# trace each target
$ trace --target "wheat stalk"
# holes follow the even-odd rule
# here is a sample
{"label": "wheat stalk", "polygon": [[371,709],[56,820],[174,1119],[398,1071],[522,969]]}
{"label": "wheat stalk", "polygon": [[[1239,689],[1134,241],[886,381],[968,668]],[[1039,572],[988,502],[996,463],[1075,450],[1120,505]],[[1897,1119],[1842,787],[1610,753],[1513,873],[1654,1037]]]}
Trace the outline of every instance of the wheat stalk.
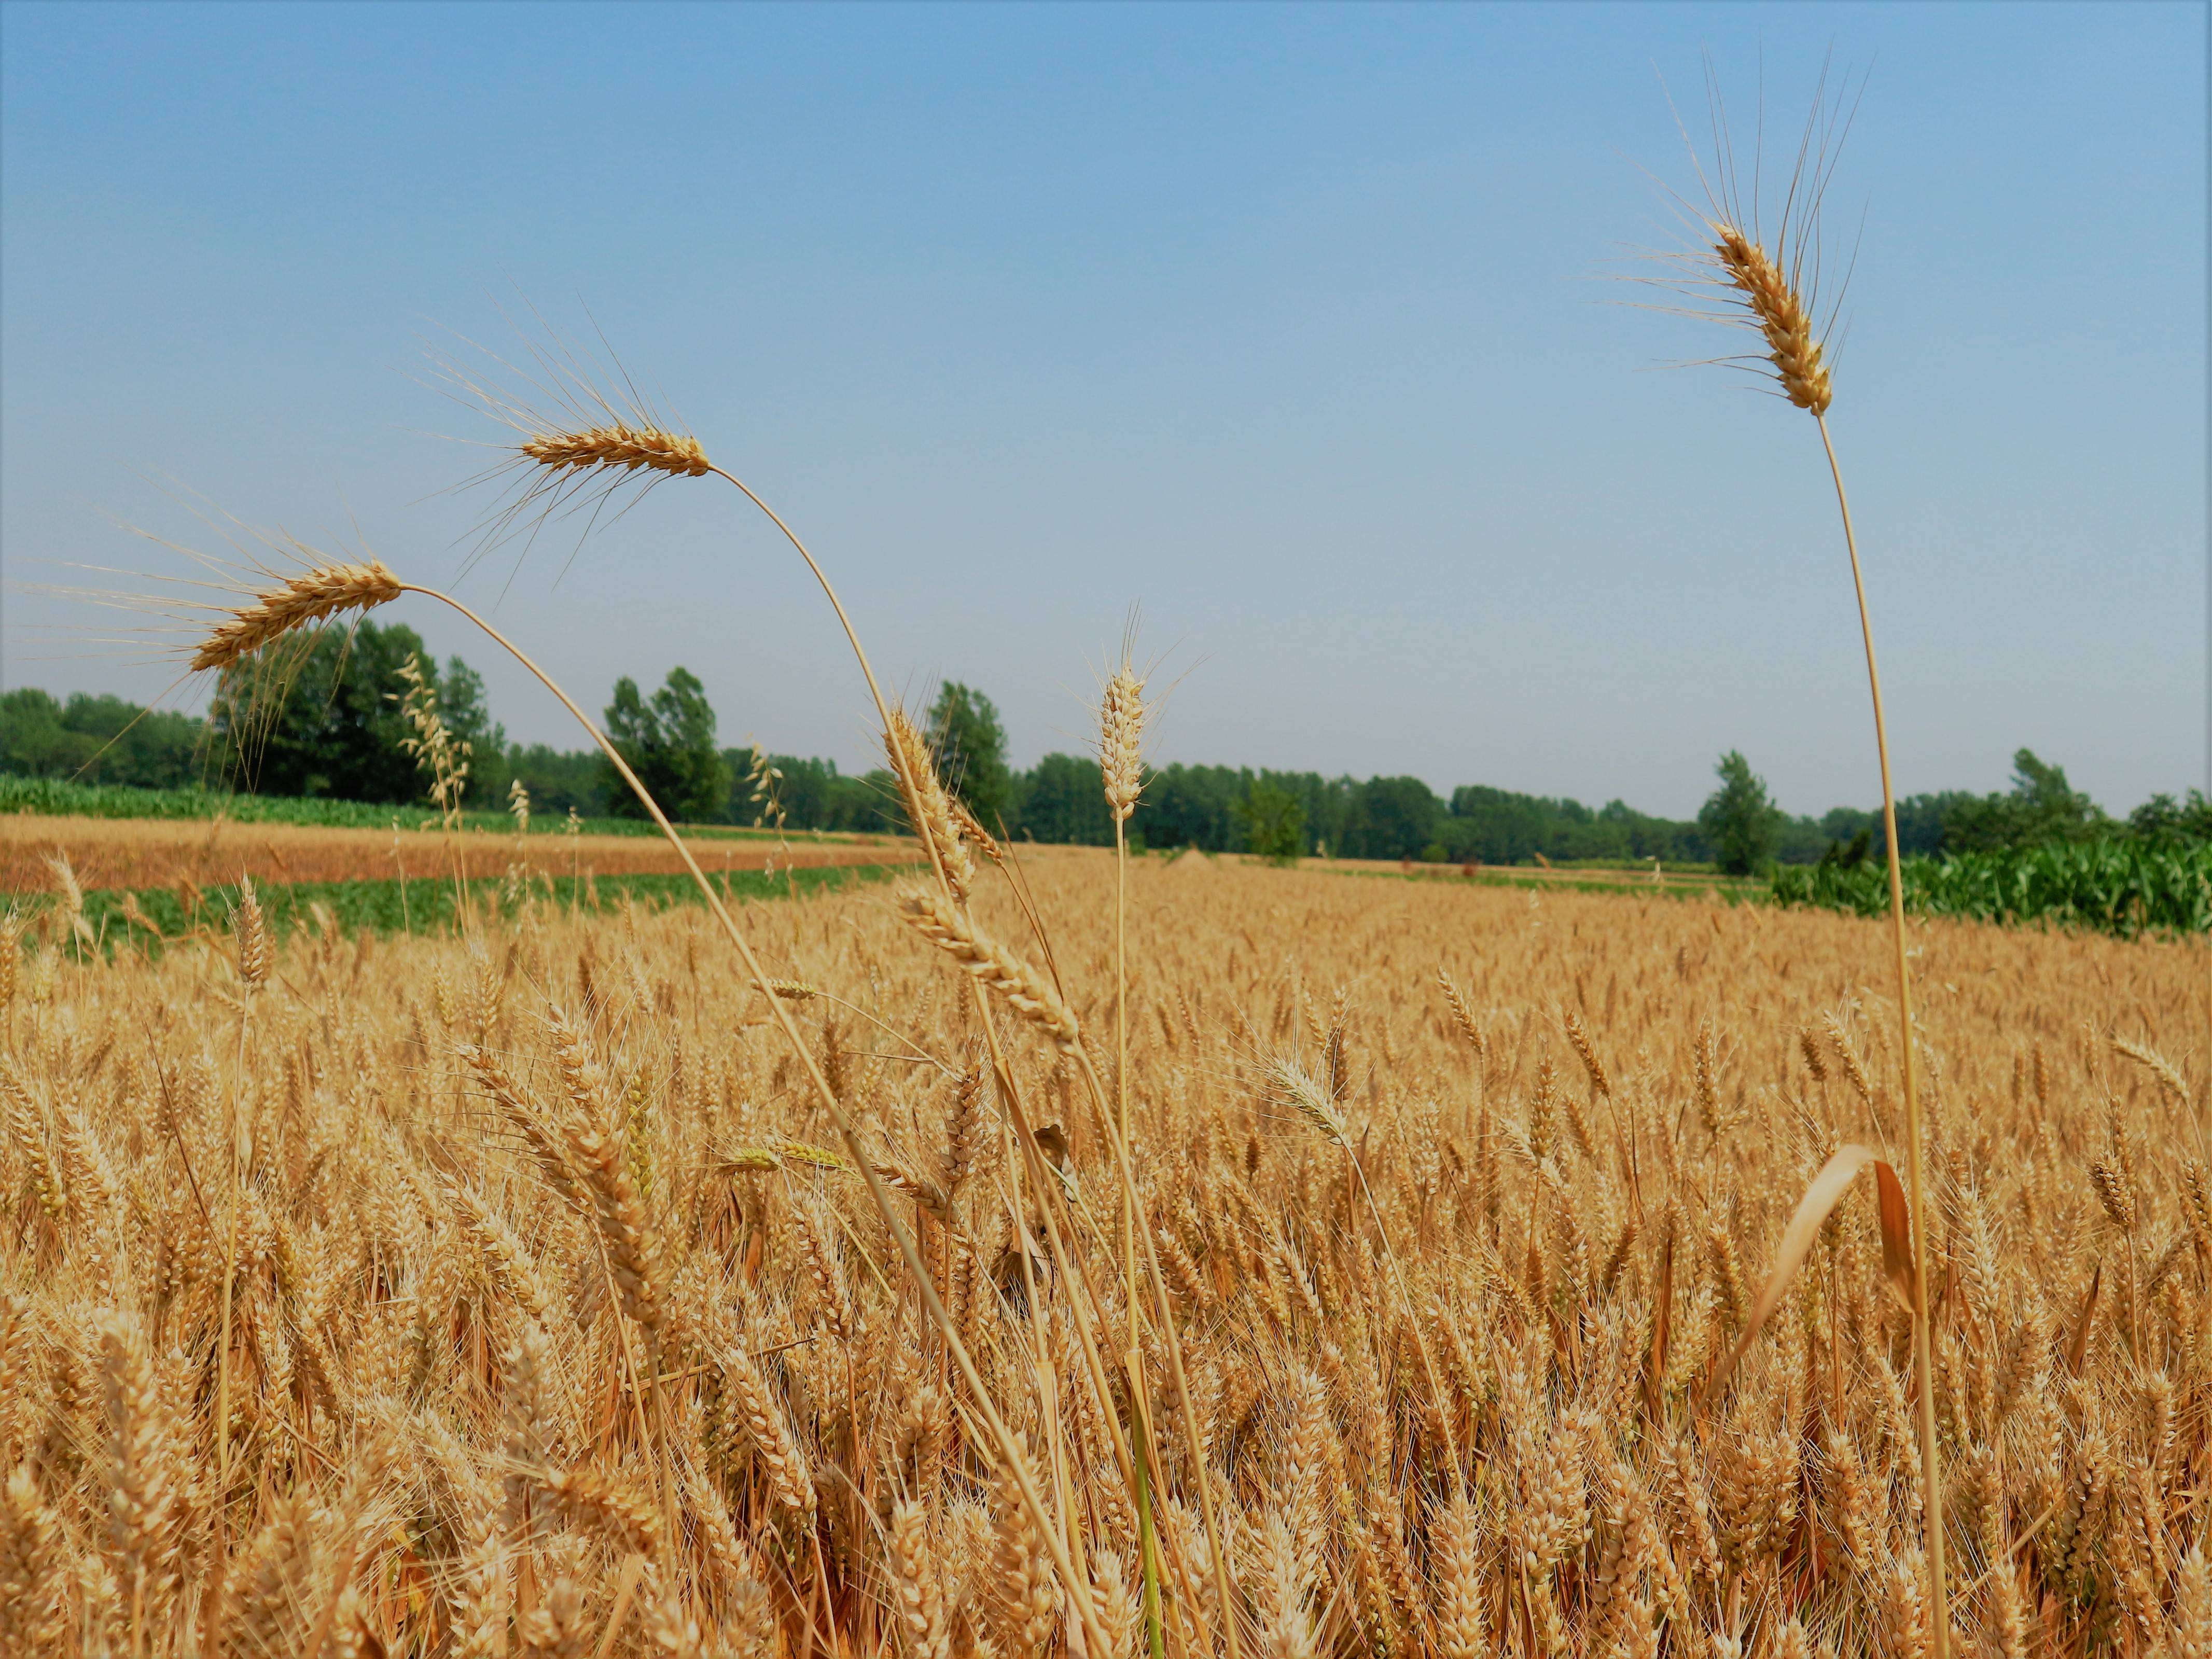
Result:
{"label": "wheat stalk", "polygon": [[[1832,161],[1823,136],[1820,149],[1800,155],[1776,246],[1790,252],[1778,258],[1741,228],[1742,214],[1716,212],[1702,216],[1712,239],[1706,253],[1714,274],[1767,344],[1769,363],[1784,397],[1815,418],[1836,494],[1854,586],[1868,671],[1882,799],[1896,983],[1899,1054],[1905,1106],[1914,1290],[1912,1322],[1923,1479],[1928,1492],[1928,1519],[1923,1529],[1931,1649],[1936,1659],[1946,1659],[1949,1638],[1942,1478],[1934,1406],[1933,1358],[1927,1301],[1926,1216],[1923,1121],[1915,1056],[1911,983],[1895,804],[1880,676],[1865,588],[1849,502],[1826,415],[1832,402],[1832,379],[1820,343],[1814,338],[1813,310],[1801,252],[1809,242],[1817,246],[1815,227]],[[1818,98],[1806,132],[1808,149],[1822,111]]]}

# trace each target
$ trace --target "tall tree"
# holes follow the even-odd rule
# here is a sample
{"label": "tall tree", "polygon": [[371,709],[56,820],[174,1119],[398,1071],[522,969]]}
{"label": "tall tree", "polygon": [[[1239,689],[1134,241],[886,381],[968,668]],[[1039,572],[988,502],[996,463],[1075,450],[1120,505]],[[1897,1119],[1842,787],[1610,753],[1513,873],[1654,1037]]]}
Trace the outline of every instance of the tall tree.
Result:
{"label": "tall tree", "polygon": [[2110,827],[2110,821],[2087,793],[2072,789],[2063,768],[2046,763],[2024,746],[2014,754],[2012,787],[2009,793],[1959,798],[1944,814],[1943,839],[1945,851],[1983,851],[2091,838]]}
{"label": "tall tree", "polygon": [[1444,807],[1425,781],[1414,777],[1377,777],[1359,787],[1346,830],[1342,851],[1351,856],[1379,859],[1417,858],[1435,839]]}
{"label": "tall tree", "polygon": [[301,796],[326,796],[373,802],[410,802],[424,797],[423,778],[402,742],[410,732],[398,701],[405,690],[398,672],[411,653],[430,660],[413,629],[364,621],[353,627],[325,629],[301,649],[247,660],[223,672],[207,717],[213,771],[221,777],[261,793]]}
{"label": "tall tree", "polygon": [[441,715],[456,739],[469,744],[471,756],[464,803],[471,809],[501,811],[507,806],[512,770],[504,728],[491,720],[482,677],[458,655],[450,656],[437,679]]}
{"label": "tall tree", "polygon": [[[617,680],[604,715],[608,738],[671,819],[712,823],[726,811],[729,784],[726,764],[715,740],[716,719],[699,678],[680,665],[671,671],[662,687],[648,698],[642,696],[635,682],[626,676]],[[603,785],[608,811],[618,816],[642,817],[645,811],[609,763],[602,761]]]}
{"label": "tall tree", "polygon": [[1772,803],[1765,781],[1754,775],[1741,752],[1731,750],[1722,757],[1715,769],[1722,784],[1705,803],[1698,820],[1713,847],[1721,872],[1737,875],[1751,874],[1771,858],[1785,817]]}
{"label": "tall tree", "polygon": [[1304,849],[1305,807],[1295,795],[1264,776],[1253,778],[1235,810],[1243,828],[1246,849],[1278,865],[1293,864]]}
{"label": "tall tree", "polygon": [[1006,740],[995,704],[981,692],[958,682],[945,681],[928,715],[927,736],[945,785],[986,828],[996,830],[1009,817],[1013,805],[1012,780],[1006,759]]}

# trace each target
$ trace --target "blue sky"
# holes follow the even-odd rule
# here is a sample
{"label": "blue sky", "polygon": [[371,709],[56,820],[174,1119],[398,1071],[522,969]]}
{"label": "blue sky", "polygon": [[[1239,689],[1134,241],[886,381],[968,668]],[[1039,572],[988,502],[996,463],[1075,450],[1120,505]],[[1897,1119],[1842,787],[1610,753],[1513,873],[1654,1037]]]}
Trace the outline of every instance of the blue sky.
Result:
{"label": "blue sky", "polygon": [[[2197,5],[1218,7],[8,6],[0,9],[0,683],[159,693],[172,676],[70,635],[88,612],[32,591],[70,562],[174,568],[118,522],[208,544],[169,486],[319,541],[355,533],[411,580],[453,580],[483,498],[449,492],[496,430],[428,385],[418,340],[449,328],[510,351],[518,295],[574,334],[597,325],[708,447],[786,514],[831,568],[885,678],[915,697],[950,675],[996,698],[1019,761],[1087,740],[1085,702],[1133,604],[1174,678],[1155,757],[1422,776],[1692,811],[1719,750],[1739,746],[1796,811],[1878,794],[1847,572],[1814,423],[1723,370],[1666,366],[1735,348],[1714,329],[1626,304],[1623,256],[1676,237],[1660,181],[1691,183],[1660,82],[1696,118],[1709,50],[1745,142],[1763,79],[1770,143],[1794,137],[1825,53],[1869,81],[1831,198],[1832,228],[1860,238],[1832,424],[1867,558],[1901,789],[2002,787],[2013,749],[2031,744],[2114,808],[2202,781],[2205,711],[2205,12]],[[726,485],[672,483],[568,560],[571,539],[461,582],[592,707],[623,672],[652,684],[678,662],[706,680],[727,738],[867,763],[866,696],[804,571]],[[404,615],[483,669],[510,732],[569,744],[558,710],[441,616]]]}

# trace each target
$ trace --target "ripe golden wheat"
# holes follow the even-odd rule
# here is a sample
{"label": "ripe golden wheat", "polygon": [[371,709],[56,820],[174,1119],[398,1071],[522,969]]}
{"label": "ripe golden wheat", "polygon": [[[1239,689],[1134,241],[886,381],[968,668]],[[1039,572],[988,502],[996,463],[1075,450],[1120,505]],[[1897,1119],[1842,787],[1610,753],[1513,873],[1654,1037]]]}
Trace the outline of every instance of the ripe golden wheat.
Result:
{"label": "ripe golden wheat", "polygon": [[[19,992],[0,1021],[0,1651],[731,1654],[1060,1654],[1075,1614],[1055,1564],[851,1166],[697,908],[579,921],[548,904],[453,938],[273,938],[244,1024],[229,939],[101,961],[55,907],[30,919]],[[1170,1653],[1271,1653],[1915,1655],[1927,1645],[1906,1316],[1885,1287],[1873,1204],[1847,1200],[1720,1397],[1698,1406],[1810,1173],[1840,1141],[1895,1136],[1899,1109],[1870,923],[1640,899],[1445,889],[1188,860],[1132,870],[1129,1039],[1134,1148],[1196,1415],[1187,1439],[1155,1318],[1134,1360],[1155,1415],[1149,1496]],[[1934,923],[1916,932],[1925,986],[1938,1402],[1961,1651],[2195,1655],[2212,1626],[2202,1497],[2212,1458],[2212,1201],[2193,1149],[2199,974],[2185,948]],[[842,991],[787,1004],[897,1194],[940,1296],[1058,1526],[1072,1528],[1097,1627],[1123,1659],[1143,1646],[1146,1535],[1115,1445],[1131,1421],[1118,1360],[1098,1395],[1081,1330],[1115,1331],[1126,1291],[1113,1156],[1064,1033],[1103,1019],[1113,872],[1099,854],[1038,853],[1026,868],[1069,994],[999,946],[1028,924],[1009,889],[980,886],[966,921],[918,905],[939,949],[921,949],[892,903],[863,893],[752,908],[780,984]],[[1006,1024],[1003,1082],[969,1061],[980,1029],[948,966],[1039,1005]],[[227,1475],[213,1423],[225,1263],[231,1267]],[[1210,1576],[1200,1474],[1220,1510],[1233,1582],[1225,1609]],[[1012,1139],[1008,1086],[1040,1129],[1035,1161]],[[1038,1205],[1054,1205],[1073,1277],[1047,1251]]]}

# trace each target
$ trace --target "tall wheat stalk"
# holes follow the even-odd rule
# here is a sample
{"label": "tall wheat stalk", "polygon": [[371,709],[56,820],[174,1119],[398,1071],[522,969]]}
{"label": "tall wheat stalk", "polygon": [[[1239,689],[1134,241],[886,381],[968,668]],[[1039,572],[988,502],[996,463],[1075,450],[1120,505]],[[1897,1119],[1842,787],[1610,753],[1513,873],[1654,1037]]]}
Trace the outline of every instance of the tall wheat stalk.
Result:
{"label": "tall wheat stalk", "polygon": [[[742,479],[708,459],[696,438],[665,428],[641,409],[624,419],[595,392],[586,393],[608,419],[566,426],[532,414],[456,375],[525,437],[512,453],[525,481],[507,520],[534,501],[566,501],[594,489],[603,496],[640,477],[647,488],[669,477],[715,475],[733,487],[772,522],[807,567],[831,606],[861,672],[888,739],[899,727],[848,614],[820,563],[788,524]],[[1142,1197],[1136,1187],[1124,1124],[1112,1107],[1088,1054],[1077,1046],[1073,1051],[1106,1129],[1123,1196],[1144,1245],[1144,1263],[1191,1449],[1196,1451],[1194,1419],[1180,1340]],[[941,823],[926,757],[912,744],[892,741],[889,749],[908,812],[946,902],[964,913],[967,885],[946,859],[959,838]],[[971,974],[970,993],[1001,1089],[1013,1115],[1024,1161],[1038,1157],[981,981]],[[1209,1485],[1200,1480],[1200,1493],[1217,1587],[1224,1607],[1231,1606],[1224,1540]],[[1070,1575],[1067,1587],[1090,1631],[1097,1629],[1087,1583]],[[1077,1325],[1104,1410],[1109,1397],[1086,1325]],[[1224,1618],[1224,1634],[1231,1659],[1237,1659],[1240,1643],[1233,1618]],[[1126,1291],[1133,1317],[1138,1301],[1134,1261],[1129,1260]],[[1049,1200],[1042,1206],[1054,1254],[1060,1254]],[[1132,1434],[1146,1432],[1152,1414],[1141,1408],[1133,1413]],[[919,1287],[934,1317],[941,1312],[929,1284]],[[777,1009],[796,1042],[797,1028],[786,1010]],[[1141,1372],[1132,1372],[1131,1387],[1141,1391]],[[904,1249],[904,1234],[894,1220],[891,1228]],[[957,1346],[949,1322],[944,1323],[949,1344]],[[801,1056],[811,1070],[815,1063],[810,1051]],[[924,1279],[916,1257],[908,1267]]]}
{"label": "tall wheat stalk", "polygon": [[1911,1309],[1916,1379],[1916,1419],[1926,1499],[1925,1547],[1931,1654],[1947,1659],[1950,1630],[1946,1583],[1943,1486],[1936,1431],[1927,1273],[1923,1126],[1915,1060],[1910,969],[1895,804],[1881,685],[1865,586],[1845,488],[1826,416],[1833,398],[1832,371],[1815,323],[1819,212],[1834,161],[1823,85],[1800,147],[1771,255],[1736,199],[1734,165],[1723,145],[1718,190],[1707,184],[1709,210],[1698,212],[1706,240],[1691,259],[1704,273],[1703,287],[1723,304],[1723,319],[1758,332],[1765,349],[1763,368],[1789,402],[1814,416],[1837,496],[1866,658],[1881,782],[1897,994],[1898,1036],[1906,1122],[1909,1202],[1911,1219]]}
{"label": "tall wheat stalk", "polygon": [[[556,682],[530,656],[465,603],[431,587],[398,581],[380,563],[367,566],[322,565],[282,586],[247,596],[250,603],[225,611],[192,658],[193,668],[219,671],[296,629],[349,611],[365,611],[411,592],[449,606],[510,655],[554,696],[589,735],[675,850],[804,1069],[904,1261],[922,1302],[974,1394],[976,1407],[1002,1456],[1018,1461],[1018,1443],[994,1405],[909,1231],[899,1218],[891,1194],[787,1004],[716,890],[662,809],[617,748]],[[1105,1640],[1085,1576],[1078,1573],[1059,1528],[1053,1524],[1024,1464],[1012,1469],[1014,1485],[1046,1540],[1078,1616],[1094,1644]],[[298,602],[301,590],[315,595],[312,607]],[[640,462],[626,458],[605,463],[635,468]]]}

